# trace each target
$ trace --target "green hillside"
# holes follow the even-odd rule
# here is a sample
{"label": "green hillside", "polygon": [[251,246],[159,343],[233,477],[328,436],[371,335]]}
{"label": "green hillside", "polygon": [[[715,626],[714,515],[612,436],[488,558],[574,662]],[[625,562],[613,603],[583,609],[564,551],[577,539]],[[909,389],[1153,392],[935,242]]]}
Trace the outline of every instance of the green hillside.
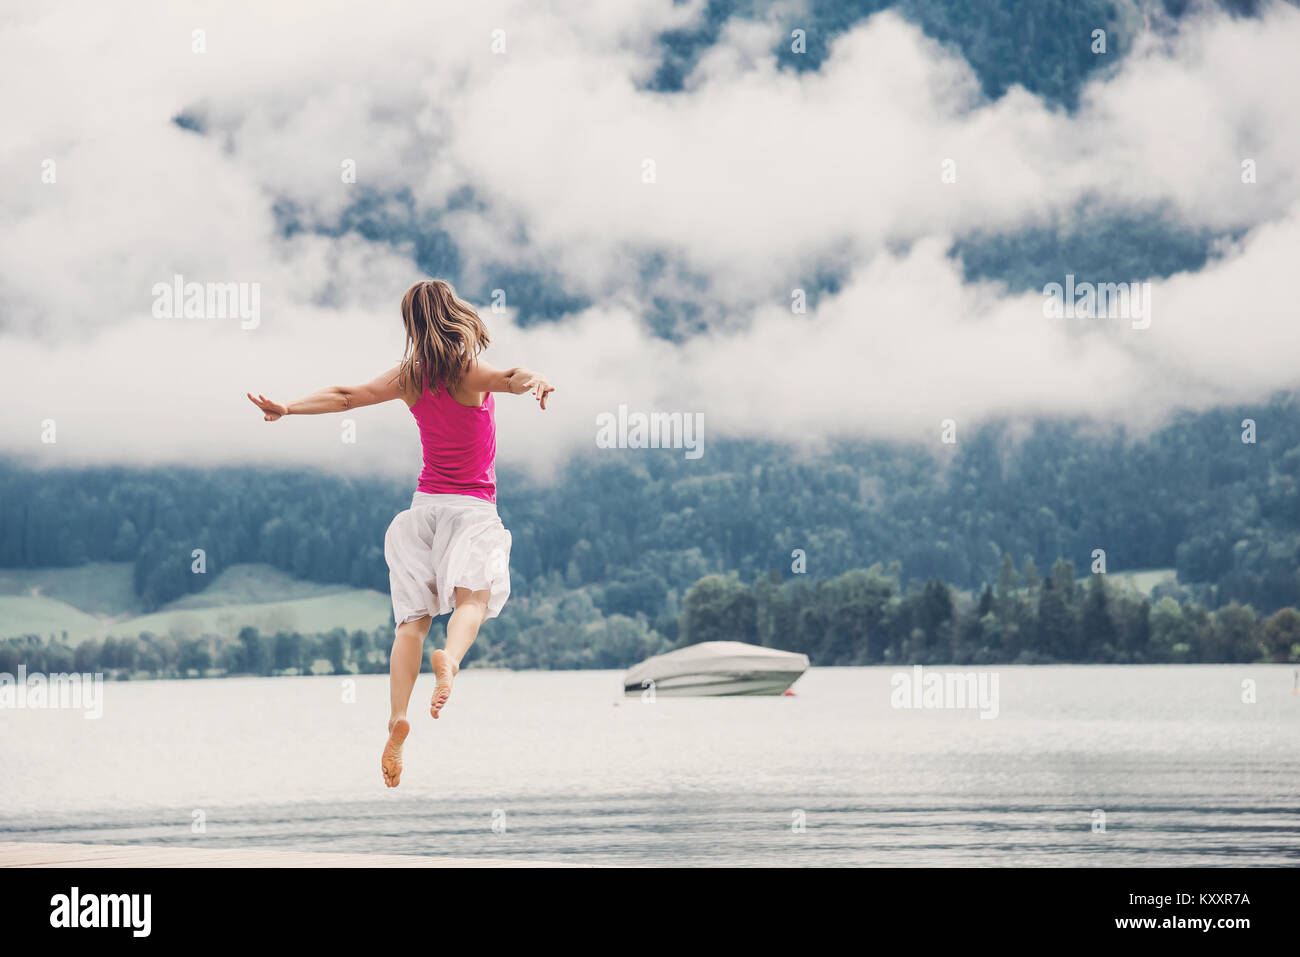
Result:
{"label": "green hillside", "polygon": [[1159,569],[1139,570],[1110,573],[1106,574],[1109,581],[1124,585],[1143,595],[1150,597],[1158,585],[1177,586],[1176,570],[1172,568]]}
{"label": "green hillside", "polygon": [[171,609],[114,623],[105,632],[118,637],[134,636],[144,632],[175,634],[179,637],[198,637],[202,635],[236,636],[244,626],[253,626],[263,633],[296,632],[307,634],[326,632],[338,627],[351,631],[358,629],[368,631],[386,624],[390,609],[388,597],[375,591],[350,589],[342,593],[314,598],[272,602],[222,605],[216,607]]}
{"label": "green hillside", "polygon": [[[58,600],[95,617],[115,617],[142,613],[146,609],[133,590],[133,563],[99,561],[68,567],[42,568],[0,568],[0,596],[37,596]],[[8,618],[4,614],[5,605],[0,603],[0,621],[7,622]]]}
{"label": "green hillside", "polygon": [[186,596],[146,615],[132,589],[132,564],[100,562],[72,568],[0,569],[0,639],[32,634],[60,637],[66,632],[70,645],[90,637],[135,636],[143,632],[194,638],[203,635],[236,636],[241,628],[250,625],[270,634],[278,631],[323,632],[337,628],[370,630],[387,624],[390,600],[378,591],[300,581],[266,564],[234,565],[217,576],[204,591]]}
{"label": "green hillside", "polygon": [[203,591],[183,597],[166,605],[163,610],[195,609],[254,604],[272,603],[350,594],[358,590],[346,585],[324,584],[299,580],[290,574],[263,563],[234,564],[215,577],[214,581]]}
{"label": "green hillside", "polygon": [[45,637],[61,637],[66,631],[69,642],[74,644],[86,637],[96,634],[102,624],[101,619],[64,602],[42,595],[0,595],[0,639],[35,634]]}

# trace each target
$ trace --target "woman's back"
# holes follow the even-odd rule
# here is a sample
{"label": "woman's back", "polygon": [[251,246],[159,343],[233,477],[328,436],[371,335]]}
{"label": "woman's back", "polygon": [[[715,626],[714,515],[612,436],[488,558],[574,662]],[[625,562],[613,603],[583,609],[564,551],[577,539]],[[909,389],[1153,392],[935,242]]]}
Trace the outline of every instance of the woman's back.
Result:
{"label": "woman's back", "polygon": [[469,406],[457,401],[446,386],[441,384],[435,393],[426,387],[410,409],[419,428],[423,452],[423,468],[419,477],[418,490],[425,493],[467,495],[496,503],[495,455],[496,451],[495,402],[492,392],[485,392],[479,406]]}

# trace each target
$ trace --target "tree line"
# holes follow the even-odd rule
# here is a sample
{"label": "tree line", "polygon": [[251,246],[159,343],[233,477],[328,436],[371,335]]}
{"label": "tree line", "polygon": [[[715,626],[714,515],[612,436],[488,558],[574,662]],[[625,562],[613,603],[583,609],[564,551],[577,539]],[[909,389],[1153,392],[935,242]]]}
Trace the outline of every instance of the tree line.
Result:
{"label": "tree line", "polygon": [[854,665],[911,664],[1171,663],[1300,662],[1300,613],[1290,606],[1265,617],[1234,601],[1213,611],[1187,597],[1187,590],[1171,586],[1166,594],[1151,597],[1098,573],[1080,583],[1071,562],[1059,559],[1044,577],[1030,559],[1018,573],[1010,556],[1005,556],[997,579],[972,594],[961,593],[935,578],[900,591],[897,569],[877,565],[820,582],[782,581],[774,574],[747,586],[732,576],[709,576],[685,594],[678,641],[685,645],[710,640],[739,640],[806,653],[815,664]]}
{"label": "tree line", "polygon": [[[735,640],[806,653],[815,665],[1121,663],[1193,663],[1300,662],[1300,613],[1289,606],[1265,617],[1237,602],[1209,611],[1175,586],[1153,599],[1099,573],[1080,583],[1070,562],[1061,559],[1041,578],[1031,558],[1019,571],[1006,555],[996,580],[970,595],[935,579],[900,588],[897,564],[859,569],[817,582],[768,574],[747,585],[733,575],[707,575],[687,589],[669,636],[654,628],[644,615],[603,614],[588,590],[564,591],[523,601],[510,613],[487,623],[466,661],[467,666],[554,669],[620,669],[672,648],[712,640]],[[281,631],[269,636],[247,626],[234,638],[174,634],[86,640],[75,646],[34,636],[0,642],[0,673],[15,673],[20,663],[33,672],[97,672],[120,677],[198,677],[227,675],[364,674],[386,672],[392,628],[310,635]],[[435,622],[430,639],[438,646],[444,641],[443,623]]]}

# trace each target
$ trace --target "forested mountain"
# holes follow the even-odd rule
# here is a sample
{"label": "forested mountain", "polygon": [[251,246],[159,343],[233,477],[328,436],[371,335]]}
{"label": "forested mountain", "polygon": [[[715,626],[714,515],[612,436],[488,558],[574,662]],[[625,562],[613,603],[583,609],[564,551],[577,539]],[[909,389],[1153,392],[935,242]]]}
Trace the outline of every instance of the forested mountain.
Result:
{"label": "forested mountain", "polygon": [[[879,563],[898,563],[903,585],[936,577],[959,588],[977,589],[995,580],[1005,554],[1047,570],[1060,557],[1087,572],[1095,549],[1105,550],[1108,572],[1172,566],[1208,608],[1239,600],[1266,612],[1300,602],[1300,419],[1295,396],[1282,396],[1265,405],[1186,415],[1144,439],[1079,423],[1039,422],[1024,432],[1005,423],[969,433],[955,445],[928,447],[849,442],[809,458],[779,444],[713,441],[703,459],[687,460],[672,450],[604,450],[573,460],[554,483],[542,485],[506,468],[500,476],[502,518],[513,533],[512,578],[518,597],[587,587],[604,613],[657,618],[676,614],[672,599],[704,575],[735,572],[746,583],[775,572],[790,578],[793,550],[804,550],[808,578],[825,579]],[[133,561],[136,591],[150,610],[204,586],[214,572],[234,563],[265,562],[305,579],[387,589],[382,536],[391,517],[409,502],[410,487],[402,482],[344,479],[313,472],[99,468],[44,472],[0,463],[0,567],[69,566],[93,560]],[[191,574],[192,550],[204,548],[209,575]],[[1242,421],[1255,421],[1255,443],[1242,442]]]}
{"label": "forested mountain", "polygon": [[[884,10],[893,10],[940,43],[953,46],[975,71],[986,95],[996,99],[1015,83],[1056,102],[1074,106],[1079,88],[1091,72],[1112,63],[1127,49],[1126,28],[1137,15],[1135,6],[1110,0],[1003,0],[997,3],[974,3],[951,0],[813,0],[807,6],[785,14],[782,21],[805,32],[805,50],[795,53],[787,35],[774,52],[783,66],[797,71],[819,69],[837,38],[868,17]],[[765,18],[774,5],[756,0],[708,0],[704,16],[692,26],[668,33],[662,39],[665,56],[651,83],[656,90],[679,90],[703,51],[717,42],[724,24],[734,17]],[[1109,57],[1093,55],[1088,42],[1094,29],[1104,29],[1110,34]],[[1186,3],[1151,5],[1161,11],[1185,7]]]}
{"label": "forested mountain", "polygon": [[[763,0],[708,0],[700,18],[658,36],[658,64],[645,84],[665,96],[684,91],[686,79],[705,53],[719,43],[727,24],[745,20],[773,21],[781,27],[773,53],[782,69],[801,73],[821,69],[835,40],[881,10],[892,11],[970,64],[985,96],[995,101],[1017,84],[1057,108],[1073,110],[1087,81],[1122,62],[1143,22],[1158,30],[1175,31],[1185,17],[1207,8],[1221,8],[1236,16],[1254,16],[1260,5],[1256,0],[1003,0],[973,3],[961,0],[814,0],[801,9]],[[961,259],[967,277],[1005,281],[1012,290],[1036,289],[1071,272],[1081,280],[1150,279],[1202,267],[1216,242],[1231,241],[1239,232],[1191,229],[1176,215],[1160,209],[1128,208],[1115,197],[1104,203],[1091,198],[1059,221],[1016,228],[1008,234],[976,232],[956,237],[950,253]],[[283,196],[273,205],[278,229],[286,238],[306,231],[333,237],[353,234],[369,242],[387,243],[409,255],[423,273],[448,279],[473,302],[489,302],[495,288],[505,289],[520,325],[556,321],[592,303],[554,270],[509,260],[471,264],[457,242],[455,220],[465,210],[487,209],[487,202],[468,188],[455,191],[441,208],[422,207],[408,189],[387,190],[358,183],[354,200],[338,212],[320,213]],[[648,304],[644,318],[652,332],[674,341],[705,331],[695,296],[673,298],[664,271],[679,271],[678,284],[707,288],[708,278],[690,271],[689,264],[667,261],[668,250],[644,250],[637,296]],[[843,279],[836,262],[823,262],[800,280],[814,306],[820,293],[835,291]],[[206,136],[204,117],[183,111],[172,118],[178,127]],[[1106,52],[1094,52],[1093,30],[1106,30]],[[804,52],[793,52],[790,31],[804,30]]]}

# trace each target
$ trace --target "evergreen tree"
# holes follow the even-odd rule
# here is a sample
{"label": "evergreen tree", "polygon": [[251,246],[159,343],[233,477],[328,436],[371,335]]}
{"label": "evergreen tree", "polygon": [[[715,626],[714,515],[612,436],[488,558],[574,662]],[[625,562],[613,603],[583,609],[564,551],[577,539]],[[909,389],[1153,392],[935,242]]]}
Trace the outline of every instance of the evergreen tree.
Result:
{"label": "evergreen tree", "polygon": [[1093,574],[1089,580],[1081,611],[1080,626],[1082,642],[1085,647],[1092,649],[1089,659],[1094,660],[1111,660],[1118,642],[1118,630],[1110,612],[1108,591],[1104,574]]}

